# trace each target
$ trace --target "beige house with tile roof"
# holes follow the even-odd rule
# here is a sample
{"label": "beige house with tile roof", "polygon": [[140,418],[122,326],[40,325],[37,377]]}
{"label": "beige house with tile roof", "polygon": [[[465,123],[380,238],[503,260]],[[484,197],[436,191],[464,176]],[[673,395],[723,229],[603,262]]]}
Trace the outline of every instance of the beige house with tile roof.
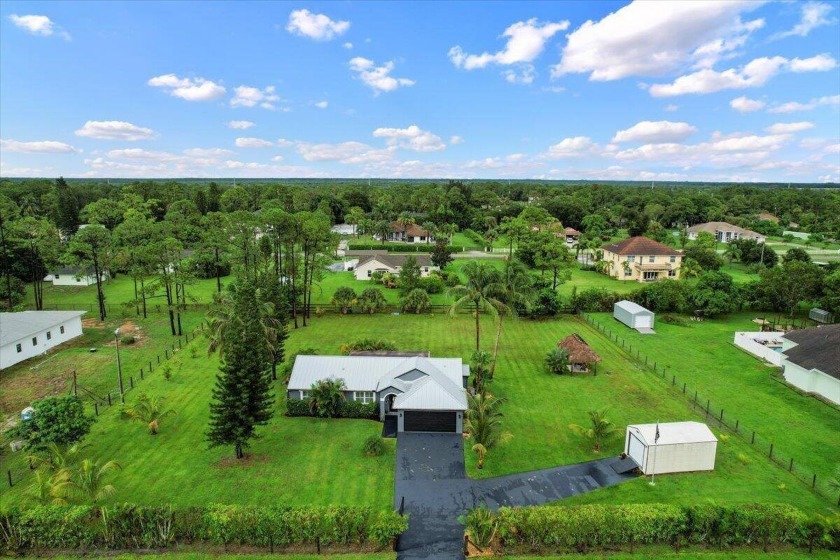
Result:
{"label": "beige house with tile roof", "polygon": [[682,252],[651,239],[641,236],[626,239],[620,242],[603,246],[603,261],[607,262],[609,267],[607,271],[608,275],[619,280],[643,282],[653,282],[665,279],[679,279],[682,256]]}

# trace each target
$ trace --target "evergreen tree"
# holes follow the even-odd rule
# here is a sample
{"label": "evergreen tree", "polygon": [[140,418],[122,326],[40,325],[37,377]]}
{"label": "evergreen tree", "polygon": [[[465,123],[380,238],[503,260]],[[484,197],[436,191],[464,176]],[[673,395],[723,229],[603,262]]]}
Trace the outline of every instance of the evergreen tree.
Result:
{"label": "evergreen tree", "polygon": [[206,436],[211,447],[233,444],[237,460],[244,457],[243,448],[249,446],[249,441],[257,436],[255,432],[256,427],[267,424],[273,414],[274,397],[271,386],[271,375],[269,369],[271,359],[265,343],[265,333],[260,321],[259,303],[254,285],[247,279],[242,278],[233,296],[234,313],[224,331],[225,349],[222,365],[212,392],[213,400],[210,405],[210,425]]}
{"label": "evergreen tree", "polygon": [[57,204],[55,224],[66,238],[74,235],[80,223],[81,206],[77,194],[67,183],[62,176],[58,178],[55,183]]}

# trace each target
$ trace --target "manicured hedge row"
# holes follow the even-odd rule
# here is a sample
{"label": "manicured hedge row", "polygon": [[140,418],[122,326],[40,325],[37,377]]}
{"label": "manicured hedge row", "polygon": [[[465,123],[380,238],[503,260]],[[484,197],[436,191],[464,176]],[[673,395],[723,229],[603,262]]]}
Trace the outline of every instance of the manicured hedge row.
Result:
{"label": "manicured hedge row", "polygon": [[323,507],[258,507],[235,505],[214,505],[176,510],[168,506],[156,507],[122,505],[99,508],[92,506],[40,506],[26,510],[11,510],[3,513],[0,519],[0,535],[6,551],[58,549],[64,550],[95,549],[127,550],[155,548],[198,542],[220,545],[234,544],[268,548],[307,544],[334,545],[355,545],[385,547],[407,528],[407,519],[395,512],[376,512],[370,507],[333,506]]}
{"label": "manicured hedge row", "polygon": [[[348,245],[348,251],[361,250],[385,250],[389,252],[402,253],[430,253],[435,249],[435,244],[386,244],[384,247],[380,244],[352,243]],[[463,246],[446,245],[447,249],[453,253],[459,253],[465,250]]]}
{"label": "manicured hedge row", "polygon": [[[374,419],[378,418],[378,406],[375,402],[366,404],[355,401],[346,400],[339,404],[338,414],[334,417],[341,418],[349,418]],[[287,416],[317,416],[310,410],[308,400],[304,399],[287,399]]]}
{"label": "manicured hedge row", "polygon": [[[767,546],[783,544],[808,547],[815,542],[814,525],[803,512],[787,504],[698,505],[687,507],[665,504],[627,504],[623,505],[545,506],[513,508],[501,508],[496,515],[499,536],[504,549],[560,553],[612,548],[622,545],[665,544],[677,548],[688,545],[731,546]],[[836,523],[825,530],[834,539],[840,538],[840,524]]]}

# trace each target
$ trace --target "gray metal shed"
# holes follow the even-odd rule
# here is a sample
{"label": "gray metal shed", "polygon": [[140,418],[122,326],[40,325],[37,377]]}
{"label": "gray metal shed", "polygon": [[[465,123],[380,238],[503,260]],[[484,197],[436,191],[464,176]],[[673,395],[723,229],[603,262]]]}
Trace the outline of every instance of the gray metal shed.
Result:
{"label": "gray metal shed", "polygon": [[614,318],[631,328],[636,329],[642,328],[649,329],[653,329],[654,325],[654,313],[635,303],[627,300],[623,300],[614,304]]}
{"label": "gray metal shed", "polygon": [[834,318],[832,314],[828,311],[822,309],[816,308],[812,308],[809,313],[809,319],[819,323],[829,324],[834,322]]}

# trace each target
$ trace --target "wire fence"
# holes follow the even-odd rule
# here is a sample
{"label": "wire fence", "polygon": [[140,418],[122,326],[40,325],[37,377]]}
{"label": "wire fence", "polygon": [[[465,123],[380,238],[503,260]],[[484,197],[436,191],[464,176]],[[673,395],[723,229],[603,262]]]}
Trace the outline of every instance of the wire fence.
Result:
{"label": "wire fence", "polygon": [[661,365],[651,359],[639,349],[584,312],[581,316],[590,324],[622,348],[626,354],[643,369],[653,373],[668,385],[669,389],[682,395],[691,405],[694,411],[704,416],[707,422],[724,429],[744,440],[761,452],[766,458],[778,467],[786,470],[807,486],[817,495],[840,506],[840,492],[832,486],[830,476],[826,473],[817,473],[806,467],[791,455],[778,448],[772,440],[758,433],[742,423],[737,417],[737,411],[728,411],[705,396],[696,388],[681,380],[674,374],[667,371],[667,366]]}
{"label": "wire fence", "polygon": [[[148,360],[147,364],[135,371],[121,370],[123,381],[122,393],[118,387],[102,395],[78,382],[77,374],[75,370],[69,373],[69,389],[68,393],[78,397],[82,402],[87,410],[92,412],[97,417],[107,409],[125,403],[125,395],[140,386],[141,382],[159,370],[165,370],[165,362],[171,358],[187,344],[200,336],[201,328],[180,337],[162,350],[164,354],[158,354]],[[6,482],[9,488],[24,481],[31,473],[35,465],[28,461],[13,466],[9,465],[6,470]],[[13,450],[22,451],[13,441]]]}

